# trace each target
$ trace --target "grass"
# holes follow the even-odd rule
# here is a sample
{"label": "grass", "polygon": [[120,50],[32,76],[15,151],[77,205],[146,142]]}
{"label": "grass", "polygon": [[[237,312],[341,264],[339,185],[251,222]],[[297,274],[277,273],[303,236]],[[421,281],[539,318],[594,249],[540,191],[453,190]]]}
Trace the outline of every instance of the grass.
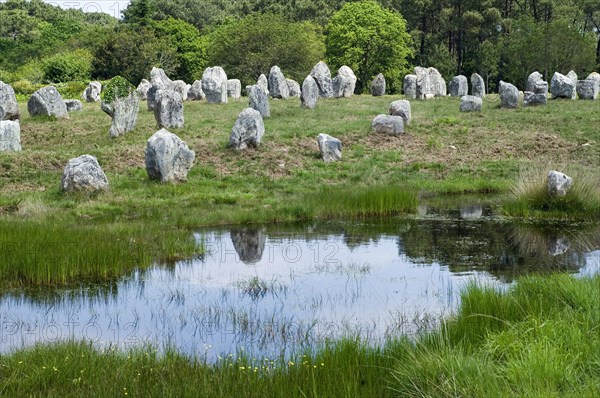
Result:
{"label": "grass", "polygon": [[200,358],[190,359],[169,351],[162,353],[150,348],[119,351],[113,348],[97,349],[83,343],[66,342],[50,346],[40,346],[0,356],[0,396],[131,396],[280,397],[505,397],[509,396],[554,397],[594,397],[600,395],[600,277],[577,279],[567,275],[556,275],[551,277],[532,277],[521,279],[507,292],[472,285],[464,291],[461,307],[455,316],[445,321],[440,330],[411,341],[405,339],[390,341],[383,347],[368,347],[357,339],[334,342],[294,359],[233,357],[221,358],[215,365],[208,365]]}

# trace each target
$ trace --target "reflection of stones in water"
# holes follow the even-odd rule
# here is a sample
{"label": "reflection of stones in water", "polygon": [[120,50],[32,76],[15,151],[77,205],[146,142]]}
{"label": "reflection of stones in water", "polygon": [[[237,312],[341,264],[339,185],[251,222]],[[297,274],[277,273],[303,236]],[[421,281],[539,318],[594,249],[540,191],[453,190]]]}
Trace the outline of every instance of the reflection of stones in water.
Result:
{"label": "reflection of stones in water", "polygon": [[483,215],[483,207],[480,205],[467,205],[469,206],[464,206],[460,208],[460,215],[462,219],[478,219],[482,217]]}
{"label": "reflection of stones in water", "polygon": [[235,249],[241,261],[247,264],[253,264],[259,262],[262,258],[265,246],[266,237],[262,229],[252,228],[245,228],[241,229],[235,229],[230,231],[230,235]]}
{"label": "reflection of stones in water", "polygon": [[570,242],[566,237],[562,236],[550,236],[548,239],[548,254],[551,256],[557,256],[565,253],[569,250],[570,246]]}
{"label": "reflection of stones in water", "polygon": [[428,206],[426,205],[419,205],[417,209],[418,216],[423,217],[427,215],[428,213]]}

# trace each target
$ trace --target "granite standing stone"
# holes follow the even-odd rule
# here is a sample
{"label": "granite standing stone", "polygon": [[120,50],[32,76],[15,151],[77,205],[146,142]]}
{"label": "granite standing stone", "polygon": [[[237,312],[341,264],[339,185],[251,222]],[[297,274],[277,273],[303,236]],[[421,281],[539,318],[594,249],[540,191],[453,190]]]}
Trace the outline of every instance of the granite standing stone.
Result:
{"label": "granite standing stone", "polygon": [[451,97],[462,97],[468,95],[468,81],[466,76],[462,75],[456,75],[451,81],[449,86],[450,92]]}
{"label": "granite standing stone", "polygon": [[233,99],[240,99],[241,97],[241,84],[240,80],[236,79],[228,79],[227,84],[227,91],[228,97],[229,97]]}
{"label": "granite standing stone", "polygon": [[137,87],[137,91],[140,98],[140,100],[147,100],[147,95],[150,88],[151,87],[151,83],[147,80],[146,79],[142,79],[142,80]]}
{"label": "granite standing stone", "polygon": [[535,88],[537,83],[543,81],[543,75],[537,71],[533,71],[528,77],[526,85],[526,89],[525,91],[535,92]]}
{"label": "granite standing stone", "polygon": [[250,108],[246,108],[240,113],[232,130],[229,141],[229,147],[239,150],[244,150],[249,147],[257,148],[260,144],[262,137],[265,131],[262,115],[257,110]]}
{"label": "granite standing stone", "polygon": [[333,88],[333,95],[335,98],[350,97],[354,94],[357,78],[351,68],[345,65],[338,70],[338,74],[333,80],[332,84]]}
{"label": "granite standing stone", "polygon": [[377,133],[381,133],[389,135],[399,135],[404,133],[404,124],[402,116],[397,116],[380,114],[373,119],[371,126],[372,130]]}
{"label": "granite standing stone", "polygon": [[246,89],[249,100],[249,107],[259,112],[264,119],[270,117],[270,105],[269,101],[268,96],[265,92],[261,86],[257,85],[248,86]]}
{"label": "granite standing stone", "polygon": [[342,159],[342,142],[338,139],[329,135],[325,134],[320,134],[317,138],[318,143],[321,156],[324,162],[333,162],[338,161]]}
{"label": "granite standing stone", "polygon": [[188,100],[188,98],[190,86],[182,80],[176,80],[174,81],[173,82],[173,90],[179,94],[183,102]]}
{"label": "granite standing stone", "polygon": [[268,96],[270,95],[269,90],[269,85],[267,77],[263,74],[261,74],[257,80],[257,85],[262,88],[266,95]]}
{"label": "granite standing stone", "polygon": [[151,71],[151,75],[150,86],[146,94],[148,110],[154,111],[156,104],[156,94],[158,90],[175,90],[175,85],[173,81],[167,76],[163,69],[159,68],[153,67]]}
{"label": "granite standing stone", "polygon": [[17,152],[22,150],[20,139],[20,124],[18,120],[14,121],[10,120],[0,120],[0,152]]}
{"label": "granite standing stone", "polygon": [[561,197],[565,196],[573,185],[573,179],[565,174],[557,171],[551,170],[548,175],[547,182],[548,188],[548,192],[551,197]]}
{"label": "granite standing stone", "polygon": [[227,94],[227,83],[228,79],[226,74],[222,67],[218,66],[208,68],[203,72],[202,79],[202,89],[209,103],[228,103]]}
{"label": "granite standing stone", "polygon": [[5,83],[0,80],[0,120],[17,120],[20,118],[18,104],[14,90],[11,85]]}
{"label": "granite standing stone", "polygon": [[404,94],[407,99],[416,99],[417,97],[417,75],[411,74],[404,76],[403,86]]}
{"label": "granite standing stone", "polygon": [[88,85],[82,94],[82,99],[86,102],[98,102],[101,100],[100,96],[102,88],[102,84],[97,81],[93,81],[88,84]]}
{"label": "granite standing stone", "polygon": [[389,107],[389,114],[395,116],[399,116],[403,118],[404,125],[406,126],[410,125],[411,121],[411,103],[407,100],[398,100],[391,103]]}
{"label": "granite standing stone", "polygon": [[195,101],[197,101],[204,100],[206,97],[202,89],[202,84],[201,80],[196,80],[191,86],[188,92],[188,100]]}
{"label": "granite standing stone", "polygon": [[384,96],[386,91],[386,82],[385,78],[383,74],[379,73],[371,83],[371,94],[374,96]]}
{"label": "granite standing stone", "polygon": [[518,108],[519,90],[513,85],[509,83],[503,82],[505,81],[500,81],[499,88],[499,94],[501,102],[501,107],[506,108]]}
{"label": "granite standing stone", "polygon": [[559,98],[576,99],[576,82],[570,77],[561,74],[555,71],[550,84],[550,91],[552,95],[552,98]]}
{"label": "granite standing stone", "polygon": [[59,93],[54,86],[47,86],[36,91],[29,99],[27,105],[28,111],[31,116],[53,116],[57,118],[62,118],[69,119],[67,108],[64,101]]}
{"label": "granite standing stone", "polygon": [[322,61],[321,61],[315,65],[311,71],[310,74],[316,82],[319,90],[319,96],[322,98],[331,98],[334,96],[333,87],[333,82],[331,77],[331,73],[327,65]]}
{"label": "granite standing stone", "polygon": [[580,99],[585,100],[594,100],[598,99],[599,89],[599,82],[595,80],[579,80],[577,84],[577,94]]}
{"label": "granite standing stone", "polygon": [[184,124],[183,101],[179,93],[173,90],[159,90],[156,94],[156,105],[154,111],[155,120],[160,128],[183,128]]}
{"label": "granite standing stone", "polygon": [[299,83],[292,79],[287,78],[286,81],[288,86],[289,92],[289,96],[292,98],[299,98],[301,94],[301,88]]}
{"label": "granite standing stone", "polygon": [[177,136],[163,128],[154,134],[148,139],[145,152],[145,161],[147,174],[151,180],[156,180],[162,183],[171,182],[179,182],[187,180],[187,174],[193,165],[195,158],[195,152],[189,149],[186,143]]}
{"label": "granite standing stone", "polygon": [[479,74],[475,73],[471,75],[471,84],[472,96],[483,98],[486,95],[485,84],[484,80]]}
{"label": "granite standing stone", "polygon": [[109,186],[107,178],[95,157],[90,155],[83,155],[69,160],[65,168],[61,179],[60,188],[61,192],[93,192],[107,190]]}
{"label": "granite standing stone", "polygon": [[430,84],[430,92],[427,94],[432,94],[435,96],[440,96],[442,97],[447,95],[447,87],[446,82],[443,78],[441,74],[437,69],[433,67],[429,67],[427,70],[428,75]]}
{"label": "granite standing stone", "polygon": [[319,98],[319,89],[317,83],[311,75],[308,75],[305,79],[302,86],[301,95],[301,102],[302,106],[311,109],[315,109]]}
{"label": "granite standing stone", "polygon": [[109,132],[110,137],[113,138],[120,136],[134,129],[137,122],[137,118],[139,110],[139,95],[137,90],[131,90],[128,96],[124,98],[115,97],[111,103],[101,102],[101,109],[112,118],[111,126]]}
{"label": "granite standing stone", "polygon": [[273,66],[270,71],[269,76],[269,89],[270,95],[274,98],[285,99],[289,98],[289,90],[286,79],[278,66]]}

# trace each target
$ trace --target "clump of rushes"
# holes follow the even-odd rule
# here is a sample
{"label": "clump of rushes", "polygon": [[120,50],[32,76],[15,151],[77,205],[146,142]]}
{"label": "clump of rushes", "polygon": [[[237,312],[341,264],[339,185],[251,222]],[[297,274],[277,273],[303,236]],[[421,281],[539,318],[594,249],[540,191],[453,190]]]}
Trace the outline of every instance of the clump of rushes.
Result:
{"label": "clump of rushes", "polygon": [[[522,170],[517,181],[511,189],[511,199],[502,207],[508,216],[530,218],[543,218],[590,219],[597,220],[600,216],[600,177],[597,170],[581,167],[568,166],[564,167],[534,167]],[[553,197],[548,193],[547,184],[548,172],[553,169],[561,171],[573,178],[573,185],[566,195],[561,197]]]}
{"label": "clump of rushes", "polygon": [[120,76],[115,76],[104,86],[101,95],[102,102],[109,103],[113,102],[115,98],[124,98],[128,97],[131,92],[134,88],[129,81],[124,78]]}

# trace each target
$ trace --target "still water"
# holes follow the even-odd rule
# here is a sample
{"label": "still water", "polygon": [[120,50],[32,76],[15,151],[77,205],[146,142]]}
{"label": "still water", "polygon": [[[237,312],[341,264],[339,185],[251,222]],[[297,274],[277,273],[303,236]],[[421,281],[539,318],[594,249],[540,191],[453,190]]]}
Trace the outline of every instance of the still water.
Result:
{"label": "still water", "polygon": [[540,226],[509,224],[495,219],[485,207],[475,205],[444,212],[421,206],[419,219],[378,222],[323,222],[299,225],[239,227],[198,231],[193,236],[205,249],[204,256],[170,264],[155,264],[152,268],[129,275],[114,283],[69,290],[62,289],[0,296],[0,352],[8,352],[35,344],[69,340],[87,340],[100,347],[130,348],[148,345],[160,349],[167,347],[213,362],[224,356],[243,354],[256,358],[288,356],[344,336],[356,336],[373,344],[382,343],[388,338],[405,334],[413,335],[436,327],[442,317],[450,315],[460,303],[460,291],[468,282],[504,289],[518,276],[533,273],[569,272],[578,275],[592,275],[600,270],[600,228],[566,225]]}

